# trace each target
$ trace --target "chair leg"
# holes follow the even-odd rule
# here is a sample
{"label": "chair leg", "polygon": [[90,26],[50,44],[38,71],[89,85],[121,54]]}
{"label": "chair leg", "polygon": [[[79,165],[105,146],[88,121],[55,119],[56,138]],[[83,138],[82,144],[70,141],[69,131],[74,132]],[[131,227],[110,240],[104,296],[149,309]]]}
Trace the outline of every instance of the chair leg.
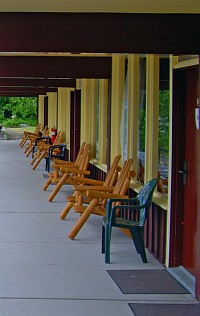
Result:
{"label": "chair leg", "polygon": [[45,191],[46,191],[49,186],[52,182],[52,178],[50,176],[44,185],[42,189]]}
{"label": "chair leg", "polygon": [[105,228],[103,223],[102,225],[102,251],[101,252],[105,254]]}
{"label": "chair leg", "polygon": [[48,156],[44,159],[46,159],[46,165],[45,169],[48,173],[50,170],[50,157]]}
{"label": "chair leg", "polygon": [[57,194],[66,181],[69,176],[69,174],[67,173],[65,173],[57,184],[54,189],[50,195],[48,199],[49,202],[52,202],[54,198]]}
{"label": "chair leg", "polygon": [[31,164],[32,166],[39,157],[39,151],[38,151],[36,152],[35,152],[33,157],[31,161]]}
{"label": "chair leg", "polygon": [[63,221],[65,219],[68,214],[70,210],[73,206],[73,203],[72,202],[68,202],[63,210],[60,214],[60,217]]}
{"label": "chair leg", "polygon": [[29,135],[28,135],[21,141],[20,146],[22,148],[28,139]]}
{"label": "chair leg", "polygon": [[86,222],[89,217],[90,216],[97,205],[98,203],[98,199],[94,198],[87,207],[86,209],[79,218],[75,225],[74,226],[71,231],[68,235],[69,238],[73,240],[81,229]]}
{"label": "chair leg", "polygon": [[135,246],[137,253],[140,254],[140,249],[138,240],[137,233],[136,234],[135,230],[131,230],[130,228],[130,232]]}
{"label": "chair leg", "polygon": [[25,154],[28,150],[29,148],[29,145],[27,145],[24,151]]}
{"label": "chair leg", "polygon": [[35,150],[35,146],[33,146],[32,153],[32,160],[34,158]]}
{"label": "chair leg", "polygon": [[39,157],[35,164],[34,164],[32,169],[35,170],[36,168],[45,156],[46,155],[46,151],[43,151]]}
{"label": "chair leg", "polygon": [[21,146],[23,142],[25,137],[23,137],[20,142],[19,146],[21,147]]}
{"label": "chair leg", "polygon": [[133,229],[135,230],[130,230],[133,241],[135,245],[137,251],[140,255],[144,263],[147,263],[146,251],[145,250],[143,238],[143,231],[137,227],[137,228]]}
{"label": "chair leg", "polygon": [[110,264],[110,249],[111,237],[111,233],[112,227],[107,223],[106,222],[105,229],[105,262],[106,264]]}
{"label": "chair leg", "polygon": [[33,146],[31,146],[26,154],[26,157],[30,157],[29,156],[33,149]]}

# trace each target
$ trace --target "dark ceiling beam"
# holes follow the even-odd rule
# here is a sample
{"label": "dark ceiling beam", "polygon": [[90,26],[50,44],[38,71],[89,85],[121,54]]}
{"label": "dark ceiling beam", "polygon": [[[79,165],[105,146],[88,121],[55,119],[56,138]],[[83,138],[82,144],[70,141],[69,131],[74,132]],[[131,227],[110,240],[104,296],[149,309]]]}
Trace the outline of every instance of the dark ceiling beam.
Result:
{"label": "dark ceiling beam", "polygon": [[7,92],[11,93],[16,92],[33,93],[38,95],[41,94],[45,94],[47,92],[57,92],[57,88],[53,87],[54,88],[48,87],[49,88],[35,87],[12,87],[6,86],[8,87],[0,87],[0,93],[3,92]]}
{"label": "dark ceiling beam", "polygon": [[111,78],[112,61],[111,57],[57,57],[53,56],[49,57],[43,56],[0,56],[0,77],[23,77],[46,78]]}
{"label": "dark ceiling beam", "polygon": [[[0,97],[38,97],[38,94],[36,93],[24,91],[15,92],[7,91],[0,91]],[[41,95],[45,95],[45,93],[41,93]]]}
{"label": "dark ceiling beam", "polygon": [[48,87],[68,87],[72,88],[76,87],[76,80],[74,79],[40,79],[34,78],[36,79],[24,78],[0,78],[0,86],[18,87],[43,87],[47,88]]}
{"label": "dark ceiling beam", "polygon": [[8,92],[0,92],[0,97],[33,97],[37,98],[38,96],[39,95],[35,93],[21,92],[10,93]]}
{"label": "dark ceiling beam", "polygon": [[30,13],[14,12],[0,12],[0,52],[67,52],[78,53],[82,52],[101,53],[147,53],[170,54],[199,54],[200,48],[200,21],[199,14],[175,14],[123,13],[41,13],[34,12]]}

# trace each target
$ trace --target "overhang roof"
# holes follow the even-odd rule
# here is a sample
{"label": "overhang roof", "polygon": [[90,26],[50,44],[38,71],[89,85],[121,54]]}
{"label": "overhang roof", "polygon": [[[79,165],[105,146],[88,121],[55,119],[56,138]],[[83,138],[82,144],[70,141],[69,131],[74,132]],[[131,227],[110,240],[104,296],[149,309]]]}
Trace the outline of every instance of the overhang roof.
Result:
{"label": "overhang roof", "polygon": [[93,53],[130,53],[171,54],[199,54],[200,22],[199,14],[174,14],[116,13],[13,13],[0,12],[0,52],[36,52]]}
{"label": "overhang roof", "polygon": [[[199,50],[200,24],[199,14],[200,10],[199,0],[167,0],[81,0],[33,0],[0,0],[0,77],[15,78],[22,78],[31,77],[32,79],[65,78],[111,78],[111,53],[125,54],[129,53],[176,54],[199,54]],[[20,87],[19,81],[13,82],[13,87]],[[26,86],[28,91],[29,86],[23,85],[22,90]],[[12,86],[8,81],[8,87]]]}

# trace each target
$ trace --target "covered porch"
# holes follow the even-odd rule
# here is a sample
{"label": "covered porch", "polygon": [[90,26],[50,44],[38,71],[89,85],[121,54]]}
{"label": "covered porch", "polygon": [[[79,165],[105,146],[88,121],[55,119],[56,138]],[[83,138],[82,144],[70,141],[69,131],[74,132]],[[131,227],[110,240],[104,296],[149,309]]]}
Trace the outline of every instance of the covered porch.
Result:
{"label": "covered porch", "polygon": [[[53,203],[47,201],[51,188],[45,192],[41,189],[44,183],[45,166],[41,163],[36,171],[33,171],[30,165],[30,159],[25,157],[22,150],[19,146],[19,140],[0,140],[0,160],[1,164],[0,173],[1,178],[0,189],[0,204],[1,222],[0,237],[1,257],[0,314],[6,316],[40,315],[59,316],[69,315],[74,316],[82,316],[90,314],[99,315],[134,315],[128,303],[136,303],[140,304],[153,303],[195,304],[196,302],[192,293],[184,294],[123,294],[109,275],[107,270],[151,270],[164,268],[151,254],[147,253],[148,263],[144,264],[135,250],[131,239],[119,230],[114,230],[111,252],[112,263],[108,266],[104,262],[104,257],[101,253],[101,226],[102,218],[97,216],[91,216],[75,240],[67,239],[67,234],[77,219],[77,215],[72,211],[64,222],[60,220],[59,214],[65,204],[66,195],[72,195],[72,186],[64,185]],[[195,289],[190,288],[191,293]]]}

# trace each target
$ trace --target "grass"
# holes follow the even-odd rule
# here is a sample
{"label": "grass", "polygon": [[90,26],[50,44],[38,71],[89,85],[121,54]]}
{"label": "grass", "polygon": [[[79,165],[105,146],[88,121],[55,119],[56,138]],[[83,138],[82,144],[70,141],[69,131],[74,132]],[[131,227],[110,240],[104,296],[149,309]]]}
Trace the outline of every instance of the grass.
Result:
{"label": "grass", "polygon": [[35,132],[33,131],[35,131],[35,127],[33,126],[29,126],[31,127],[21,127],[17,128],[19,127],[15,128],[14,127],[6,128],[4,129],[6,130],[11,130],[17,133],[23,133],[23,131]]}
{"label": "grass", "polygon": [[6,137],[8,140],[11,139],[21,138],[23,136],[23,132],[26,131],[33,132],[35,131],[35,127],[33,126],[34,127],[30,126],[32,127],[16,127],[18,128],[10,127],[11,128],[5,127],[5,132],[4,132],[6,136]]}

